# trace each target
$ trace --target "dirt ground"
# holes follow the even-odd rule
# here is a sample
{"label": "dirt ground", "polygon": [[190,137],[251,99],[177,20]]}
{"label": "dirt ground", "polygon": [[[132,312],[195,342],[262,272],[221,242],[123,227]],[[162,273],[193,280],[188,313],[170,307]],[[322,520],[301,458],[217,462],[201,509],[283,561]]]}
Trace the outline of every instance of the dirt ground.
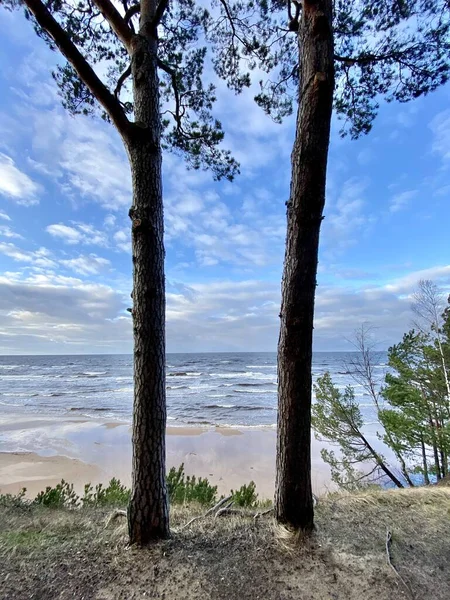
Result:
{"label": "dirt ground", "polygon": [[[270,515],[255,521],[251,517],[233,516],[201,519],[182,531],[176,532],[196,512],[191,507],[174,510],[172,517],[172,539],[145,549],[128,548],[125,525],[120,517],[105,527],[109,512],[97,510],[70,510],[0,508],[0,599],[84,599],[88,600],[139,599],[204,599],[389,600],[406,598],[448,600],[450,596],[450,488],[435,487],[410,490],[370,492],[350,496],[334,495],[319,500],[316,510],[316,531],[310,540],[297,539],[275,525]],[[391,559],[398,575],[386,561],[386,529],[392,532]]]}

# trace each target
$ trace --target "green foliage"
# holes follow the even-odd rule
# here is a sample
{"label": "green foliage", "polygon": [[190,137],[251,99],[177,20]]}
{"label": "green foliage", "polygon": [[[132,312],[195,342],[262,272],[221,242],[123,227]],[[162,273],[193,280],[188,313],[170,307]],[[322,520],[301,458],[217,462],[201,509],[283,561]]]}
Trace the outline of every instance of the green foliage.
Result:
{"label": "green foliage", "polygon": [[[415,313],[424,319],[419,331],[412,330],[405,334],[401,342],[388,349],[388,371],[385,377],[385,384],[381,389],[381,402],[377,391],[370,395],[378,421],[379,439],[394,453],[403,476],[401,481],[393,469],[388,466],[384,457],[376,451],[364,435],[362,416],[352,388],[348,387],[343,393],[334,386],[328,373],[318,379],[316,386],[316,401],[312,410],[312,423],[319,436],[337,446],[338,453],[328,449],[322,450],[322,457],[330,465],[333,479],[339,486],[352,490],[367,482],[368,475],[377,470],[403,485],[427,484],[448,474],[450,466],[450,399],[448,391],[450,356],[450,309],[446,308],[441,317],[436,311],[436,299],[440,298],[437,288],[430,282],[420,282],[421,304],[415,308]],[[365,358],[367,369],[360,371],[366,379],[364,384],[367,390],[375,390],[371,378],[370,352],[366,352]],[[374,465],[374,471],[359,471],[364,463]]]}
{"label": "green foliage", "polygon": [[333,383],[330,375],[327,371],[323,376],[318,378],[317,382],[314,386],[316,400],[312,408],[312,424],[318,439],[327,441],[339,448],[338,455],[332,450],[325,449],[321,451],[322,457],[330,466],[332,479],[338,486],[350,491],[360,488],[384,460],[382,456],[377,454],[368,442],[363,433],[363,420],[360,409],[351,386],[347,386],[342,394]]}
{"label": "green foliage", "polygon": [[[360,2],[339,0],[333,3],[332,25],[334,36],[336,81],[334,99],[334,109],[344,123],[341,134],[349,134],[354,138],[369,132],[378,111],[380,100],[406,102],[432,91],[450,79],[450,23],[447,0],[428,2],[421,0]],[[298,83],[301,72],[298,49],[299,27],[301,40],[301,10],[298,2],[274,0],[270,4],[265,0],[220,2],[221,18],[214,27],[212,40],[216,47],[214,63],[217,74],[226,80],[230,88],[240,90],[249,84],[252,71],[257,70],[260,89],[254,100],[277,122],[292,112],[292,103],[297,101]]]}
{"label": "green foliage", "polygon": [[[215,28],[212,13],[203,5],[193,0],[178,0],[170,3],[170,8],[165,9],[158,27],[157,65],[161,111],[161,131],[162,145],[165,149],[183,154],[189,166],[195,169],[206,168],[212,171],[216,179],[225,178],[231,180],[239,171],[239,166],[228,150],[222,148],[224,134],[221,123],[213,117],[212,111],[216,98],[215,86],[205,78],[205,66],[211,46],[206,43],[209,32]],[[129,53],[116,34],[107,18],[88,0],[80,0],[74,3],[69,0],[50,0],[42,3],[62,29],[69,40],[74,43],[91,68],[101,64],[101,71],[106,73],[103,83],[111,95],[117,100],[114,105],[115,114],[121,113],[123,117],[134,117],[134,110]],[[79,77],[66,51],[63,58],[69,58],[68,62],[62,62],[53,74],[61,96],[63,105],[71,114],[98,115],[109,122],[111,115],[99,102],[98,91],[93,92]],[[37,35],[45,41],[52,50],[57,50],[58,46],[53,38],[40,26],[25,0],[2,0],[1,4],[10,10],[25,6],[25,15],[33,24]],[[139,32],[139,9],[127,24],[122,19],[122,26],[132,34]],[[127,0],[123,0],[114,7],[118,18],[123,17],[130,7]],[[149,69],[155,63],[148,61]],[[149,101],[159,101],[156,96]]]}
{"label": "green foliage", "polygon": [[258,495],[256,492],[256,484],[252,481],[248,484],[242,485],[240,489],[236,491],[231,490],[232,499],[235,506],[246,508],[250,508],[256,506],[258,502]]}
{"label": "green foliage", "polygon": [[[401,342],[391,347],[388,352],[389,364],[393,372],[386,374],[386,384],[381,393],[389,405],[379,413],[380,421],[385,430],[390,433],[391,440],[383,439],[394,449],[398,449],[408,456],[411,472],[422,475],[423,481],[429,483],[431,474],[439,478],[447,475],[449,467],[450,445],[450,415],[444,371],[449,363],[449,338],[444,334],[437,340],[436,335],[436,325],[432,324],[428,333],[412,331],[405,334]],[[443,332],[447,328],[448,312],[444,313]]]}
{"label": "green foliage", "polygon": [[212,486],[207,479],[199,478],[198,479],[194,476],[186,476],[184,470],[184,464],[181,464],[179,468],[172,467],[167,477],[167,484],[170,502],[173,504],[181,504],[193,502],[197,502],[202,505],[206,506],[213,505],[217,498],[217,486]]}
{"label": "green foliage", "polygon": [[83,507],[95,506],[102,507],[110,507],[127,506],[131,495],[131,490],[123,485],[121,483],[117,478],[112,478],[106,488],[101,483],[97,484],[95,488],[89,483],[84,486],[84,494],[81,500]]}
{"label": "green foliage", "polygon": [[25,496],[27,491],[26,488],[22,488],[17,494],[0,494],[0,506],[7,508],[29,508],[30,502],[26,500]]}
{"label": "green foliage", "polygon": [[32,503],[50,508],[75,508],[79,503],[80,497],[75,493],[73,484],[68,483],[62,479],[61,482],[54,487],[47,486],[45,491],[41,491],[35,498]]}

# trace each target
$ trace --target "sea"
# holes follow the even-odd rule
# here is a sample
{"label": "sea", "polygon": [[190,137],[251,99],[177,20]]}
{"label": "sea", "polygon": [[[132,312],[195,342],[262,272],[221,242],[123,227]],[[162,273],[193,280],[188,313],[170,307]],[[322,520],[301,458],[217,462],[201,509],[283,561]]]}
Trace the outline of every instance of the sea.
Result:
{"label": "sea", "polygon": [[[114,422],[131,422],[133,397],[133,364],[131,355],[65,355],[61,356],[0,356],[0,415],[78,416]],[[200,353],[196,354],[168,354],[166,358],[167,424],[173,427],[204,427],[217,426],[240,427],[275,427],[277,419],[277,370],[275,353]],[[371,403],[363,387],[355,381],[351,365],[357,353],[321,352],[313,356],[313,380],[329,371],[336,386],[343,390],[348,384],[353,385],[365,422],[371,421]],[[386,354],[379,353],[375,369],[381,379],[386,367]]]}

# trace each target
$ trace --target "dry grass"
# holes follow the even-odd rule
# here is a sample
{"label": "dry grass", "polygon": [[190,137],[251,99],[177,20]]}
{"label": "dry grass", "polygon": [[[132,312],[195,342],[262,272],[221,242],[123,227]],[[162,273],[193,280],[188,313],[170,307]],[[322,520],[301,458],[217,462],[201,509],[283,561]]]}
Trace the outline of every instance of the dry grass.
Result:
{"label": "dry grass", "polygon": [[[450,573],[448,567],[450,552],[450,488],[436,487],[399,491],[371,492],[355,495],[331,495],[320,500],[316,510],[317,531],[309,540],[302,539],[275,525],[270,515],[255,522],[252,518],[236,516],[200,519],[168,540],[145,549],[128,548],[124,519],[118,519],[105,528],[108,512],[99,510],[75,511],[0,509],[0,597],[5,599],[96,599],[100,600],[153,598],[178,599],[231,599],[366,600],[388,600],[413,597],[386,563],[385,545],[386,527],[393,533],[392,561],[417,598],[449,599],[450,595]],[[203,509],[193,507],[176,507],[172,513],[172,526],[175,531]]]}

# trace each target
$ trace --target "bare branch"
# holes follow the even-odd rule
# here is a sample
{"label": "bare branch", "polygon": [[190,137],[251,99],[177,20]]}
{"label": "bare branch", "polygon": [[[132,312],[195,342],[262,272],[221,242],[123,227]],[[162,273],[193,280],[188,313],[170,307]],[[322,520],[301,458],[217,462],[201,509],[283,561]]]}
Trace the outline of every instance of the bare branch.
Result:
{"label": "bare branch", "polygon": [[129,48],[134,34],[130,27],[127,24],[124,18],[110,1],[111,0],[92,0],[107,21],[119,39],[128,50]]}
{"label": "bare branch", "polygon": [[126,12],[123,18],[125,22],[125,23],[129,24],[129,22],[131,18],[139,13],[141,8],[139,3],[135,4],[133,4]]}
{"label": "bare branch", "polygon": [[169,0],[160,0],[160,1],[158,5],[153,19],[152,24],[155,30],[157,30],[156,29],[160,23],[165,12],[168,7],[169,3]]}
{"label": "bare branch", "polygon": [[122,87],[127,78],[131,75],[131,63],[127,68],[121,75],[118,80],[116,87],[114,91],[114,95],[117,99],[118,98]]}
{"label": "bare branch", "polygon": [[177,75],[174,69],[170,67],[160,59],[158,57],[157,62],[158,67],[160,68],[170,76],[173,90],[175,98],[175,113],[171,113],[174,117],[177,123],[178,128],[181,130],[181,108],[180,97],[177,79]]}
{"label": "bare branch", "polygon": [[82,81],[89,89],[108,114],[118,130],[123,136],[127,135],[131,124],[127,118],[119,102],[99,78],[81,53],[49,11],[40,0],[24,0],[26,5],[33,14],[37,22],[48,35],[52,38],[59,49],[73,67]]}

